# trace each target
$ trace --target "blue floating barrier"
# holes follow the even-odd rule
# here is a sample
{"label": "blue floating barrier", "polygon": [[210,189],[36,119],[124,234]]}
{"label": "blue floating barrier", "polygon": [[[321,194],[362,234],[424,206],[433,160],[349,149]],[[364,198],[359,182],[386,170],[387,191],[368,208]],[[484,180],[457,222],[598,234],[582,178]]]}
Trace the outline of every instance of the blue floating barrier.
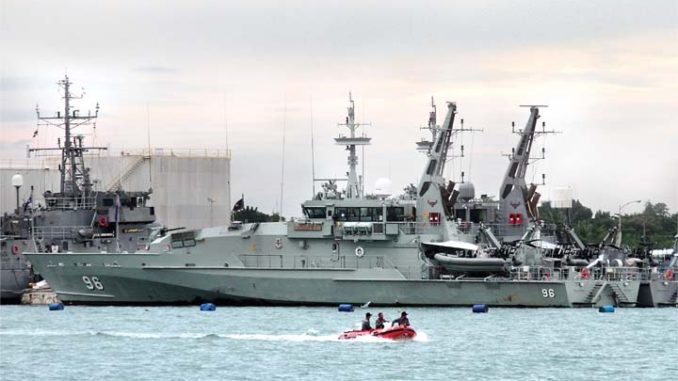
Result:
{"label": "blue floating barrier", "polygon": [[203,303],[205,304],[201,304],[200,309],[202,311],[215,311],[216,309],[216,308],[215,304],[211,303]]}
{"label": "blue floating barrier", "polygon": [[483,304],[475,304],[477,305],[473,305],[472,310],[473,313],[487,313],[489,309],[487,305]]}
{"label": "blue floating barrier", "polygon": [[600,307],[599,308],[599,312],[602,313],[611,313],[615,312],[615,309],[613,305],[604,305]]}
{"label": "blue floating barrier", "polygon": [[338,311],[341,312],[353,312],[354,310],[354,308],[352,304],[340,304],[338,307]]}
{"label": "blue floating barrier", "polygon": [[64,310],[64,304],[62,303],[52,303],[48,305],[50,311],[57,311]]}

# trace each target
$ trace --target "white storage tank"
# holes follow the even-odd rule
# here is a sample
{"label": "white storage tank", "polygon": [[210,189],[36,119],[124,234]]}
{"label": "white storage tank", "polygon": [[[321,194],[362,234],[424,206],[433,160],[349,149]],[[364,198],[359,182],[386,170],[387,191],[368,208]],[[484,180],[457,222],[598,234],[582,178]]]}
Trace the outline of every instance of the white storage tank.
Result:
{"label": "white storage tank", "polygon": [[[155,207],[157,221],[169,227],[179,227],[196,228],[219,225],[226,225],[230,220],[230,153],[224,150],[166,149],[153,149],[150,153],[146,150],[123,152],[116,156],[105,152],[99,155],[85,157],[86,166],[90,169],[90,176],[95,184],[95,189],[103,190],[115,188],[131,191],[146,191],[152,187],[150,205]],[[44,204],[42,196],[45,190],[58,191],[59,183],[58,157],[6,161],[0,161],[0,213],[13,212],[17,190],[11,186],[11,177],[19,172],[24,178],[24,185],[21,189],[20,197],[23,202],[29,198],[31,185],[34,186],[33,202]]]}

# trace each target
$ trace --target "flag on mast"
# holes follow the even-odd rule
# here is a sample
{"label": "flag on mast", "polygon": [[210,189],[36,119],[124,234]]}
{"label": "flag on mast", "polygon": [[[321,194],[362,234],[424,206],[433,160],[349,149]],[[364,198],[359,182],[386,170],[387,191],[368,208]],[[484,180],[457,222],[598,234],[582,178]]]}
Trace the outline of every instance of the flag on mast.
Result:
{"label": "flag on mast", "polygon": [[234,213],[239,211],[244,210],[244,194],[243,194],[240,200],[237,201],[234,205],[232,211]]}

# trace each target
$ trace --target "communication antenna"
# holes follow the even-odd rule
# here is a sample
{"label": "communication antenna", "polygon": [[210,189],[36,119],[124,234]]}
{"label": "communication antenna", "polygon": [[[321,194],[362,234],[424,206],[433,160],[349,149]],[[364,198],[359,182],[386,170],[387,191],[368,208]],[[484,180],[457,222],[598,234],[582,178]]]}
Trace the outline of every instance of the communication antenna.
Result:
{"label": "communication antenna", "polygon": [[[27,153],[35,153],[38,157],[42,151],[61,151],[61,162],[59,166],[60,175],[60,193],[65,196],[63,200],[69,199],[83,204],[93,190],[93,184],[90,179],[89,168],[85,168],[83,154],[91,150],[106,150],[106,147],[85,146],[83,134],[75,135],[74,129],[84,126],[95,128],[99,110],[99,106],[97,102],[94,115],[90,112],[86,115],[80,115],[80,110],[73,108],[72,101],[83,98],[84,92],[79,95],[73,95],[71,91],[71,83],[67,75],[58,84],[63,90],[64,107],[63,112],[58,111],[54,117],[41,117],[39,106],[35,106],[38,120],[38,126],[47,126],[61,128],[64,132],[63,147],[59,138],[58,147],[50,148],[29,148]],[[35,130],[34,137],[39,132]]]}
{"label": "communication antenna", "polygon": [[[529,155],[531,146],[534,139],[539,137],[544,136],[551,134],[559,134],[563,131],[550,130],[546,130],[546,122],[542,120],[542,126],[541,130],[534,128],[533,137],[529,144],[530,147],[527,148],[528,155]],[[536,175],[536,168],[534,165],[536,162],[546,159],[546,152],[544,144],[541,149],[541,156],[527,156],[526,165],[533,165],[533,169],[532,178],[532,182],[534,182],[534,178]],[[520,107],[531,108],[547,108],[549,105],[520,105]],[[540,185],[546,185],[546,173],[541,174],[542,181]],[[523,133],[523,130],[519,130],[515,132],[515,125],[513,124],[512,130],[519,135]],[[513,148],[513,152],[515,152],[515,148]]]}
{"label": "communication antenna", "polygon": [[[452,173],[454,173],[454,159],[458,158],[460,162],[458,167],[462,170],[461,175],[461,181],[463,184],[464,180],[463,162],[462,159],[466,156],[465,151],[465,147],[461,138],[460,151],[460,155],[455,155],[452,150],[452,154],[446,156],[446,159],[452,159]],[[460,120],[460,127],[452,130],[452,138],[458,134],[462,137],[464,133],[471,133],[472,135],[471,152],[473,149],[473,132],[481,132],[485,131],[482,129],[466,128],[464,125],[464,120],[462,117]],[[469,175],[468,177],[470,181],[470,175],[471,161],[469,158]],[[453,145],[454,139],[450,139],[450,144]],[[452,148],[454,149],[454,145]]]}
{"label": "communication antenna", "polygon": [[346,136],[341,135],[335,139],[336,144],[340,145],[344,145],[349,152],[348,160],[349,168],[347,179],[346,198],[353,199],[361,198],[363,188],[361,179],[359,181],[356,171],[356,167],[358,163],[358,157],[356,154],[356,146],[360,146],[369,145],[371,139],[363,132],[362,136],[357,136],[356,131],[358,127],[372,125],[369,123],[359,123],[355,121],[355,104],[349,91],[349,103],[348,112],[344,123],[338,123],[337,125],[349,128],[350,135]]}
{"label": "communication antenna", "polygon": [[283,123],[282,146],[281,174],[280,191],[280,207],[279,214],[282,218],[283,203],[284,189],[284,181],[285,159],[285,154],[286,132],[286,121],[287,105],[286,98],[284,102]]}
{"label": "communication antenna", "polygon": [[[311,95],[310,104],[310,119],[311,141],[311,148],[312,162],[311,160],[312,168],[312,178],[315,179],[315,175],[314,152],[314,135],[313,112],[313,106],[312,97]],[[312,198],[314,198],[316,194],[315,189],[315,182],[313,179],[312,184]]]}
{"label": "communication antenna", "polygon": [[149,170],[148,174],[149,176],[149,193],[152,192],[152,169],[151,160],[152,156],[151,151],[151,144],[150,121],[150,107],[148,102],[146,103],[147,121],[147,146],[148,150]]}

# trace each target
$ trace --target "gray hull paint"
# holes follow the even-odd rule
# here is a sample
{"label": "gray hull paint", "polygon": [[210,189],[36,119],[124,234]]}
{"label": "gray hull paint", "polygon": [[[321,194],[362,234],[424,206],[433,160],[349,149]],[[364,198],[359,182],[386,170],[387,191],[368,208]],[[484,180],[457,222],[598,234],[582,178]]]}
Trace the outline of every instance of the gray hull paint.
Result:
{"label": "gray hull paint", "polygon": [[[118,267],[111,266],[110,254],[70,254],[70,261],[62,266],[49,260],[52,254],[29,254],[32,260],[58,293],[61,300],[68,303],[101,304],[187,304],[202,301],[212,301],[225,304],[318,305],[332,305],[342,303],[361,304],[370,301],[373,305],[464,306],[475,304],[523,307],[558,307],[597,306],[605,304],[624,305],[611,287],[600,287],[601,281],[586,280],[570,281],[444,280],[407,280],[397,270],[353,269],[263,269],[211,267],[157,267],[140,265],[153,259],[154,255],[140,255],[132,254],[116,256]],[[640,281],[630,281],[622,288],[626,299],[636,301]],[[82,276],[97,278],[101,288],[89,289]],[[594,295],[597,283],[602,291]],[[123,267],[122,262],[135,264]],[[76,266],[72,263],[88,263]]]}
{"label": "gray hull paint", "polygon": [[19,303],[24,290],[28,285],[30,278],[30,271],[27,267],[11,269],[7,269],[3,267],[0,271],[0,301],[3,303]]}
{"label": "gray hull paint", "polygon": [[656,280],[650,281],[643,281],[640,286],[638,300],[638,307],[678,307],[678,281]]}

